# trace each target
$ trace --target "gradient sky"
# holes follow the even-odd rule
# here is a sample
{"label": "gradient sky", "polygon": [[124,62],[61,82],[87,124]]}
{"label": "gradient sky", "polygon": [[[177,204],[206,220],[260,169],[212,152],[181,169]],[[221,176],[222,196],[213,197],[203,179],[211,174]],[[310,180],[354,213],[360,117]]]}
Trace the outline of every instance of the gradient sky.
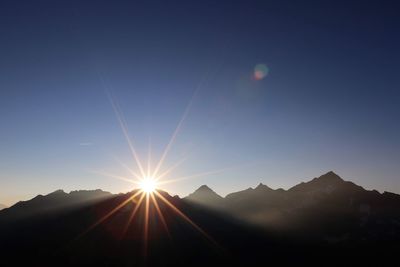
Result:
{"label": "gradient sky", "polygon": [[[4,1],[0,4],[0,203],[9,204],[61,188],[65,190],[100,188],[112,192],[125,192],[135,187],[128,183],[93,173],[93,171],[105,171],[116,174],[127,174],[115,158],[133,167],[133,161],[106,92],[112,93],[122,109],[137,151],[145,159],[151,142],[153,162],[159,157],[192,98],[192,104],[166,160],[167,167],[183,157],[188,159],[173,173],[175,177],[222,169],[221,173],[190,179],[163,187],[172,194],[186,195],[205,183],[222,195],[254,186],[261,182],[275,188],[287,188],[332,170],[347,180],[351,180],[367,188],[400,193],[400,91],[400,48],[398,6],[392,1],[106,1]],[[253,77],[256,64],[264,64],[269,70],[266,76],[258,80]]]}

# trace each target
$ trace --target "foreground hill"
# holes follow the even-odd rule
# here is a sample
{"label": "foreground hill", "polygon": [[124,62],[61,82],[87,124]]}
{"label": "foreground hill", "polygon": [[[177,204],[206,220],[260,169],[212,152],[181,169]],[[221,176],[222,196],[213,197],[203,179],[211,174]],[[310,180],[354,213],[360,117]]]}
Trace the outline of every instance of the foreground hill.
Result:
{"label": "foreground hill", "polygon": [[[121,194],[93,201],[89,204],[74,205],[67,208],[60,207],[58,201],[54,202],[57,208],[48,209],[58,192],[41,197],[41,202],[46,208],[46,212],[39,211],[32,213],[32,207],[36,207],[36,198],[24,203],[24,208],[28,210],[29,216],[20,216],[11,220],[9,216],[13,209],[18,209],[18,215],[22,212],[19,204],[6,212],[0,212],[0,262],[6,266],[23,264],[47,266],[202,266],[236,264],[230,253],[240,251],[250,237],[255,244],[263,244],[260,248],[270,247],[271,243],[262,233],[232,218],[183,201],[177,197],[172,197],[165,192],[159,193],[171,206],[162,201],[160,196],[155,195],[159,207],[149,204],[149,215],[148,226],[146,222],[146,205],[138,205],[138,198],[131,199],[138,191],[136,190],[126,194]],[[255,251],[243,251],[241,255],[252,255]],[[163,218],[159,217],[157,209],[162,212]],[[131,217],[138,206],[135,218]],[[67,194],[63,197],[72,198],[71,194]]]}
{"label": "foreground hill", "polygon": [[291,266],[334,266],[385,265],[396,259],[400,237],[400,197],[396,194],[365,190],[361,187],[343,180],[332,171],[308,182],[299,184],[288,190],[279,189],[275,190],[261,184],[257,187],[230,194],[223,198],[206,186],[201,187],[186,198],[172,197],[166,192],[141,197],[140,192],[136,190],[126,194],[113,195],[99,190],[66,193],[60,190],[16,205],[0,212],[0,264],[6,266],[24,264],[39,266],[263,266],[268,265]]}

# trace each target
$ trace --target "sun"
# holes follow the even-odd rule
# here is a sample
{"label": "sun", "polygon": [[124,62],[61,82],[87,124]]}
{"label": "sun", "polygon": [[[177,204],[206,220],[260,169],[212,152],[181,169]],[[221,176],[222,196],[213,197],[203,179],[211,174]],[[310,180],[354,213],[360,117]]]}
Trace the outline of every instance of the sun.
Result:
{"label": "sun", "polygon": [[137,213],[143,212],[143,231],[144,255],[147,255],[147,244],[149,240],[149,230],[150,216],[158,216],[164,227],[168,235],[170,234],[167,223],[164,217],[163,213],[169,211],[167,210],[161,210],[159,202],[165,204],[161,207],[168,209],[179,216],[207,238],[213,244],[218,246],[212,238],[185,214],[165,197],[159,189],[163,185],[191,178],[218,173],[226,169],[224,169],[175,178],[169,176],[171,172],[181,164],[187,158],[185,157],[167,168],[163,167],[165,159],[186,117],[192,102],[191,100],[184,113],[170,140],[155,165],[153,167],[151,156],[151,143],[149,140],[149,150],[147,156],[147,165],[142,161],[137,153],[129,134],[126,122],[117,103],[109,96],[117,118],[128,145],[137,169],[133,169],[129,166],[117,160],[126,170],[130,175],[124,176],[116,175],[101,171],[96,173],[128,182],[135,185],[135,190],[129,193],[130,196],[101,218],[88,229],[85,233],[98,226],[122,208],[132,202],[135,202],[135,207],[131,209],[131,213],[123,229],[123,235],[126,234],[134,218]]}
{"label": "sun", "polygon": [[151,193],[155,191],[156,189],[157,184],[156,180],[152,177],[144,177],[139,183],[140,189],[145,192],[147,193]]}

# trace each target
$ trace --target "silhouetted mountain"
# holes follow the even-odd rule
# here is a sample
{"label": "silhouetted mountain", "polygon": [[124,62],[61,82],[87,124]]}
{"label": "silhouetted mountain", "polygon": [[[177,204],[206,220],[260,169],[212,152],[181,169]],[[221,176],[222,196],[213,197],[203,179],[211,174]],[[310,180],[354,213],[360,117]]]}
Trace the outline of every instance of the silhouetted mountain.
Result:
{"label": "silhouetted mountain", "polygon": [[7,206],[3,204],[0,204],[0,210],[7,208]]}
{"label": "silhouetted mountain", "polygon": [[[134,191],[126,194],[115,195],[89,205],[79,205],[60,212],[47,213],[43,215],[26,217],[11,221],[7,218],[10,213],[0,213],[0,262],[9,265],[27,264],[45,266],[136,266],[140,265],[153,266],[196,266],[233,265],[234,263],[228,251],[238,251],[250,236],[255,243],[264,243],[263,247],[269,246],[270,242],[264,242],[264,234],[247,227],[234,219],[186,202],[177,197],[172,197],[165,192],[160,191],[161,197],[155,195],[159,210],[163,215],[163,219],[158,215],[158,211],[155,205],[149,205],[148,213],[150,218],[147,228],[145,224],[146,205],[140,205],[134,220],[130,219],[139,202],[137,197],[134,201],[130,199],[138,191]],[[53,202],[54,195],[62,195],[66,193],[58,192],[41,197],[42,203]],[[36,198],[26,202],[24,207],[36,206]],[[148,238],[143,237],[147,230]],[[167,200],[170,205],[166,204],[163,199]],[[122,208],[121,203],[127,203]],[[119,205],[121,209],[115,210]]]}
{"label": "silhouetted mountain", "polygon": [[192,202],[210,207],[220,207],[222,203],[223,199],[223,198],[216,193],[206,185],[202,185],[193,193],[187,196],[185,199]]}
{"label": "silhouetted mountain", "polygon": [[287,190],[279,189],[274,190],[263,184],[222,197],[206,186],[202,186],[186,198],[172,197],[163,190],[151,197],[141,199],[137,190],[124,194],[114,195],[100,190],[92,191],[75,191],[68,194],[60,190],[22,202],[0,212],[0,263],[5,266],[23,264],[46,266],[235,266],[263,266],[268,265],[291,266],[332,266],[387,265],[396,259],[400,237],[400,195],[386,192],[368,191],[353,183],[345,181],[331,171],[308,182],[302,183]]}
{"label": "silhouetted mountain", "polygon": [[1,218],[6,218],[9,220],[14,220],[32,216],[37,216],[48,213],[55,212],[60,210],[64,211],[67,209],[73,208],[80,205],[89,205],[92,203],[103,199],[112,196],[112,194],[99,189],[97,190],[87,190],[71,191],[70,193],[66,193],[62,190],[57,190],[45,196],[39,195],[28,201],[21,201],[17,203],[11,207],[1,212]]}
{"label": "silhouetted mountain", "polygon": [[[280,189],[274,190],[265,185],[261,184],[256,187],[229,194],[224,198],[218,200],[218,206],[220,210],[237,218],[264,228],[291,232],[297,235],[304,233],[307,239],[314,238],[320,240],[339,240],[343,237],[360,240],[383,238],[392,239],[400,237],[400,195],[385,193],[381,194],[375,190],[369,191],[349,181],[345,181],[333,172],[329,172],[308,182],[301,183],[287,190]],[[204,204],[212,202],[212,198],[205,194],[197,195],[196,202]],[[341,222],[335,221],[331,218],[340,218]],[[386,227],[380,228],[378,224]]]}

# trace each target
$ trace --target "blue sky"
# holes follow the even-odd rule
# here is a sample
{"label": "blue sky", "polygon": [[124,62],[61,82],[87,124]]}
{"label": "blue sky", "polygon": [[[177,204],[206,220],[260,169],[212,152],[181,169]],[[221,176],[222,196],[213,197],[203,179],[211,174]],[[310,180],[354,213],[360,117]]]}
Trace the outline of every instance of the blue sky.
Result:
{"label": "blue sky", "polygon": [[[173,194],[186,195],[202,184],[207,184],[222,195],[262,183],[278,188],[287,188],[331,170],[367,188],[400,192],[399,166],[400,156],[400,127],[398,120],[400,114],[398,29],[400,25],[395,2],[382,1],[277,1],[184,1],[3,1],[0,5],[0,122],[0,202],[7,204],[61,188],[66,190],[99,188],[113,192],[125,192],[133,188],[131,184],[93,173],[97,171],[127,174],[115,158],[133,167],[134,163],[106,92],[113,94],[125,116],[131,136],[140,155],[145,159],[151,141],[153,166],[162,153],[191,99],[192,104],[166,160],[166,167],[183,158],[187,158],[171,178],[222,169],[223,172],[182,181],[163,187]],[[263,63],[270,72],[262,79],[254,80],[254,67]]]}

